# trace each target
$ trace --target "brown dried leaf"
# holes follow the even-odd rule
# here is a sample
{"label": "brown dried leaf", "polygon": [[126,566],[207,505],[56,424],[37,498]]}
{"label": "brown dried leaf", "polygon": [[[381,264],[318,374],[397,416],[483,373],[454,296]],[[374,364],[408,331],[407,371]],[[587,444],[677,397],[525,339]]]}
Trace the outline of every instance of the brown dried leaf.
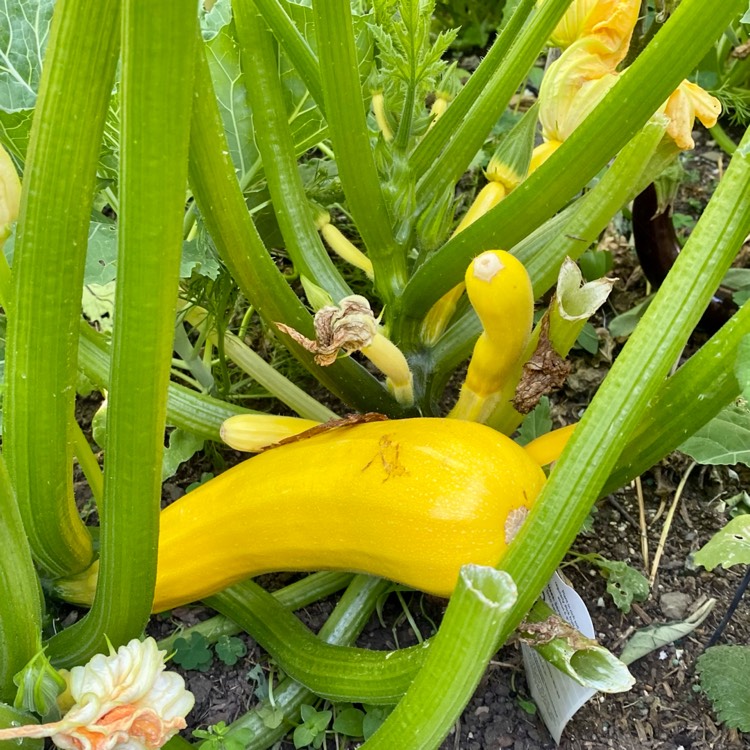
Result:
{"label": "brown dried leaf", "polygon": [[514,408],[521,414],[528,414],[539,402],[542,397],[561,387],[570,373],[571,365],[555,351],[549,339],[549,319],[546,313],[543,319],[539,342],[534,353],[529,361],[524,364],[521,378],[515,392],[513,403]]}
{"label": "brown dried leaf", "polygon": [[333,419],[302,432],[283,439],[266,447],[262,450],[269,450],[273,448],[307,439],[334,430],[372,422],[385,421],[390,418],[383,414],[375,412],[369,412],[362,414],[350,414],[338,419]]}

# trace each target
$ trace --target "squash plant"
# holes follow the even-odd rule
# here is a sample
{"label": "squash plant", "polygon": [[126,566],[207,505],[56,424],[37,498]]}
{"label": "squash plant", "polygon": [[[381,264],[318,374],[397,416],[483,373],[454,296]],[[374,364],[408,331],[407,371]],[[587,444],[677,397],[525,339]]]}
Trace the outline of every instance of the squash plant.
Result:
{"label": "squash plant", "polygon": [[[0,498],[4,521],[0,568],[8,594],[0,602],[0,701],[14,700],[14,676],[44,648],[53,666],[69,668],[141,635],[152,608],[156,583],[161,471],[166,425],[215,441],[226,418],[248,410],[211,392],[211,346],[230,358],[302,417],[318,423],[345,412],[378,412],[393,418],[445,415],[442,398],[447,379],[469,356],[487,321],[461,300],[461,282],[475,255],[503,249],[524,263],[535,299],[554,286],[565,257],[578,258],[619,210],[677,154],[664,136],[669,123],[658,111],[747,4],[744,0],[685,0],[623,73],[611,68],[608,86],[541,162],[522,158],[519,179],[474,221],[451,234],[454,188],[529,75],[570,0],[506,2],[504,24],[477,70],[460,86],[440,58],[456,33],[430,38],[431,4],[414,0],[351,4],[345,0],[313,0],[312,6],[279,0],[218,0],[200,6],[183,0],[25,0],[1,19],[6,50],[0,138],[22,174],[23,190],[10,268],[0,259],[0,299],[7,318],[4,460],[0,465]],[[248,631],[289,674],[274,689],[274,710],[291,723],[312,693],[340,700],[389,705],[404,701],[369,742],[371,746],[436,747],[469,697],[489,659],[526,614],[577,534],[595,500],[651,466],[740,394],[728,360],[750,330],[748,303],[692,359],[671,376],[670,369],[750,228],[750,142],[746,135],[687,245],[575,430],[519,533],[500,562],[501,572],[465,567],[434,644],[385,656],[348,648],[389,583],[375,578],[323,572],[276,599],[248,579],[211,595],[206,602]],[[221,315],[191,306],[190,284],[180,283],[181,255],[214,270],[216,295],[241,293],[271,335],[335,398],[324,405],[252,352]],[[108,338],[81,318],[81,295],[92,238],[117,236],[113,334]],[[91,609],[79,622],[54,634],[44,631],[39,583],[81,574],[97,555],[99,574]],[[354,305],[367,335],[357,347],[385,377],[385,382],[359,359],[321,351],[311,311],[338,309],[343,299]],[[73,417],[79,373],[109,393],[103,474]],[[287,611],[347,585],[332,616],[316,638]],[[101,523],[95,535],[81,520],[73,495],[71,466],[74,455],[92,487]],[[228,731],[252,729],[246,747],[269,747],[289,728],[254,709]],[[361,278],[329,254],[318,232],[345,214],[350,238],[328,229],[322,235],[365,272]],[[328,170],[335,159],[335,198],[302,179],[314,158]],[[511,434],[521,418],[499,401],[498,411],[467,411]],[[173,346],[190,369],[192,388],[170,380]],[[201,536],[213,534],[210,507],[187,555],[201,556]],[[186,337],[186,324],[208,348],[203,362]],[[271,250],[281,245],[294,274],[284,273]],[[430,117],[424,100],[435,91],[444,102]],[[425,338],[424,322],[436,308],[441,323]],[[355,485],[342,500],[358,515]],[[515,336],[525,353],[530,333]],[[528,326],[528,314],[505,323]],[[454,309],[443,301],[456,289]]]}

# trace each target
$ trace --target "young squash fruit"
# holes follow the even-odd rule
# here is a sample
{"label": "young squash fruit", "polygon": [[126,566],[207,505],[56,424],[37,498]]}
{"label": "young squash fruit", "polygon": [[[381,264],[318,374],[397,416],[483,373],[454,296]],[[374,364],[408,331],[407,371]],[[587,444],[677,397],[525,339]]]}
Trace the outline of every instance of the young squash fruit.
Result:
{"label": "young squash fruit", "polygon": [[[484,425],[447,419],[417,418],[342,426],[268,450],[221,474],[166,508],[161,515],[157,580],[153,611],[158,612],[209,596],[242,579],[273,571],[343,570],[377,575],[436,595],[449,596],[456,584],[462,564],[495,565],[546,481],[540,466],[514,441]],[[74,578],[57,581],[57,591],[65,600],[88,605],[93,599],[98,562]]]}

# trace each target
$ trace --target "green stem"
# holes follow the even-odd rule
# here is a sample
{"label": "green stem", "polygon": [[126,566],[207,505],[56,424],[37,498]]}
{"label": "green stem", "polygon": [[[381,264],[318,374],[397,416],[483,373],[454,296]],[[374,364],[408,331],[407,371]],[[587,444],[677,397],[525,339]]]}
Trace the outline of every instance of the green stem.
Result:
{"label": "green stem", "polygon": [[[333,701],[355,701],[376,704],[392,704],[397,702],[423,662],[422,646],[408,648],[393,652],[375,652],[365,649],[336,647],[323,643],[268,593],[251,581],[245,581],[205,600],[207,605],[234,620],[270,654],[284,672],[318,695]],[[359,616],[357,610],[351,609],[346,616]],[[392,584],[382,581],[382,593]]]}
{"label": "green stem", "polygon": [[[458,138],[459,131],[464,131],[470,110],[477,104],[482,108],[491,108],[498,104],[491,99],[492,88],[487,84],[502,74],[502,62],[521,31],[537,0],[521,0],[515,9],[512,16],[496,38],[487,54],[447,109],[433,127],[429,129],[410,157],[410,164],[415,174],[423,174],[433,165],[449,142]],[[506,106],[497,111],[496,119]],[[567,3],[560,1],[561,7]]]}
{"label": "green stem", "polygon": [[103,475],[97,459],[93,452],[89,443],[77,422],[72,425],[73,454],[85,476],[97,505],[101,505],[103,501]]}
{"label": "green stem", "polygon": [[348,0],[321,0],[313,5],[326,115],[341,182],[349,208],[374,266],[375,284],[383,302],[387,305],[395,300],[406,281],[407,275],[405,254],[394,240],[391,222],[371,148],[359,72],[359,67],[353,29],[351,5]]}
{"label": "green stem", "polygon": [[[534,13],[529,21],[512,40],[510,49],[474,101],[470,110],[457,124],[451,138],[442,153],[426,166],[426,170],[417,186],[417,210],[424,210],[436,195],[442,195],[446,189],[455,185],[481,147],[487,135],[508,105],[511,98],[525,80],[549,37],[569,4],[569,0],[546,0]],[[446,112],[447,117],[458,101],[458,96]],[[520,9],[513,16],[509,25],[514,25]],[[506,28],[500,39],[509,32]]]}
{"label": "green stem", "polygon": [[[585,636],[560,617],[540,598],[534,605],[519,629],[522,636],[530,635],[529,645],[547,662],[583,686],[595,690],[607,693],[623,692],[628,690],[634,685],[634,680],[626,665],[596,641]],[[541,632],[541,638],[534,637],[539,631],[527,628],[528,624],[535,624],[546,621],[547,625]]]}
{"label": "green stem", "polygon": [[351,293],[324,247],[313,220],[298,167],[278,70],[273,37],[264,20],[258,13],[253,0],[242,0],[233,4],[233,9],[241,55],[243,74],[246,80],[248,96],[253,114],[255,141],[262,159],[273,208],[289,255],[297,271],[327,291],[336,302]]}
{"label": "green stem", "polygon": [[730,363],[742,339],[750,333],[750,302],[746,302],[740,310],[694,355],[667,380],[650,403],[648,412],[628,442],[600,495],[605,495],[626,484],[679,446],[691,435],[710,420],[725,406],[740,395],[741,390]]}
{"label": "green stem", "polygon": [[[354,574],[334,572],[319,572],[311,574],[300,580],[271,593],[274,598],[287,609],[292,610],[300,609],[339,591],[352,581]],[[190,638],[191,633],[196,632],[201,634],[210,642],[214,642],[224,635],[233,635],[242,632],[242,628],[224,615],[217,615],[190,627],[178,629],[175,633],[159,641],[159,649],[171,652],[174,647],[174,641],[178,638]]]}
{"label": "green stem", "polygon": [[[196,91],[191,128],[190,183],[196,200],[219,253],[244,295],[258,312],[266,324],[273,329],[276,321],[285,323],[309,337],[313,337],[312,318],[289,286],[263,245],[246,207],[229,154],[204,52],[200,47],[196,69]],[[311,354],[285,337],[284,344],[320,382],[352,407],[367,411],[375,410],[398,416],[403,411],[382,385],[363,368],[350,358],[343,359],[326,368],[317,367]]]}
{"label": "green stem", "polygon": [[[359,575],[352,582],[342,596],[332,614],[319,630],[318,639],[327,644],[345,647],[352,644],[367,622],[384,590],[384,583],[376,578]],[[289,677],[285,677],[274,689],[274,706],[282,711],[284,720],[278,728],[269,728],[263,716],[255,709],[231,724],[232,729],[251,729],[252,737],[244,750],[264,750],[282,738],[288,732],[290,727],[298,723],[299,709],[303,703],[316,701],[316,697],[307,689]]]}
{"label": "green stem", "polygon": [[40,649],[42,619],[40,589],[23,523],[3,457],[0,455],[0,540],[0,589],[4,592],[0,600],[0,701],[11,702],[17,691],[13,680],[14,675],[22,669]]}
{"label": "green stem", "polygon": [[[220,433],[221,424],[228,418],[237,414],[258,413],[208,396],[189,389],[171,381],[167,393],[167,423],[193,433],[205,439],[221,442]],[[80,321],[79,366],[88,379],[100,389],[108,389],[110,381],[110,346],[106,337],[98,333],[84,321]]]}
{"label": "green stem", "polygon": [[[399,302],[403,314],[400,325],[408,331],[413,326],[407,318],[421,318],[436,300],[461,278],[468,263],[480,250],[496,247],[511,247],[549,218],[579,191],[633,135],[661,105],[680,82],[698,63],[705,52],[742,8],[743,0],[729,0],[718,8],[708,0],[683,0],[678,9],[631,67],[623,73],[607,95],[550,159],[494,208],[431,255],[412,276]],[[653,70],[659,70],[659,78],[653,76]]]}
{"label": "green stem", "polygon": [[392,750],[397,747],[406,750],[435,750],[446,736],[471,697],[495,651],[496,635],[516,597],[515,585],[509,575],[491,568],[466,564],[462,569],[456,589],[452,596],[437,635],[429,649],[424,665],[395,709],[372,737],[361,746],[368,750]]}
{"label": "green stem", "polygon": [[[273,395],[303,418],[324,422],[337,418],[336,414],[293,383],[242,342],[240,338],[227,331],[223,336],[224,355],[233,361],[246,373]],[[204,311],[194,310],[188,313],[188,320],[202,330],[206,329]],[[208,328],[208,340],[216,345],[219,334],[214,328]]]}
{"label": "green stem", "polygon": [[258,9],[291,62],[321,112],[325,116],[323,91],[317,58],[306,40],[296,27],[279,0],[254,0]]}
{"label": "green stem", "polygon": [[23,196],[15,248],[12,301],[8,324],[4,438],[8,467],[35,560],[45,572],[57,575],[79,572],[91,562],[91,539],[79,517],[72,492],[72,456],[70,431],[73,421],[76,375],[76,343],[89,223],[99,149],[115,71],[118,44],[116,9],[97,0],[62,0],[56,4],[27,157]]}
{"label": "green stem", "polygon": [[[750,132],[746,134],[716,192],[651,305],[608,374],[555,467],[544,489],[501,563],[501,567],[512,575],[519,589],[519,598],[512,615],[497,640],[501,644],[529,609],[576,536],[632,432],[646,414],[649,405],[704,310],[750,228]],[[691,5],[683,2],[672,20]]]}
{"label": "green stem", "polygon": [[105,647],[108,639],[115,647],[140,634],[150,615],[156,574],[156,561],[167,392],[171,359],[182,244],[182,222],[187,181],[187,164],[197,21],[194,4],[186,0],[128,0],[122,4],[122,111],[118,266],[105,463],[104,502],[101,508],[100,571],[92,609],[83,621],[49,640],[49,654],[62,666],[80,664]]}
{"label": "green stem", "polygon": [[717,122],[714,126],[709,129],[711,136],[723,151],[730,156],[733,155],[737,147],[736,143],[732,139],[726,132],[722,126]]}

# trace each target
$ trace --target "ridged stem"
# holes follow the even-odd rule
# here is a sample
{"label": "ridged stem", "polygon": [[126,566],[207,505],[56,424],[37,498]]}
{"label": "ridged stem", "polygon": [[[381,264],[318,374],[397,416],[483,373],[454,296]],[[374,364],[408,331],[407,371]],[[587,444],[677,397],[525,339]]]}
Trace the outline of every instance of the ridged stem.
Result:
{"label": "ridged stem", "polygon": [[407,274],[405,253],[394,239],[391,219],[385,200],[370,144],[353,29],[351,4],[346,0],[320,0],[313,4],[320,70],[328,125],[339,174],[349,209],[366,247],[374,268],[376,287],[384,304],[393,302],[406,282]]}
{"label": "ridged stem", "polygon": [[491,568],[466,564],[461,570],[457,586],[452,596],[439,630],[428,651],[424,664],[400,702],[379,729],[361,747],[368,750],[435,750],[448,733],[475,690],[495,650],[496,633],[516,598],[515,586],[509,575]]}
{"label": "ridged stem", "polygon": [[[311,338],[313,334],[311,316],[285,280],[265,248],[248,212],[230,157],[204,51],[199,49],[196,71],[196,95],[191,126],[190,183],[193,193],[219,253],[243,294],[258,311],[266,324],[273,329],[275,322],[285,323]],[[285,337],[284,343],[294,355],[326,387],[353,407],[396,415],[402,414],[402,410],[386,390],[363,368],[350,358],[341,359],[329,367],[321,368],[314,363],[312,354]]]}
{"label": "ridged stem", "polygon": [[734,316],[680,368],[665,382],[651,402],[648,411],[621,454],[601,493],[605,495],[626,484],[670,452],[676,449],[691,435],[710,420],[725,406],[740,395],[741,389],[730,363],[742,339],[750,333],[750,302],[746,302]]}
{"label": "ridged stem", "polygon": [[[323,643],[268,593],[252,581],[246,581],[205,600],[207,605],[225,615],[240,625],[271,655],[285,673],[315,693],[334,701],[358,701],[375,704],[393,704],[397,702],[423,662],[422,646],[415,646],[387,654],[358,648],[344,648]],[[347,610],[347,616],[360,616],[358,609]],[[381,593],[391,584],[382,581]]]}
{"label": "ridged stem", "polygon": [[[375,608],[378,600],[384,592],[383,581],[369,576],[360,575],[355,577],[340,599],[335,609],[318,633],[318,639],[324,643],[345,647],[351,645],[364,627]],[[316,696],[304,687],[289,677],[285,677],[273,688],[274,706],[282,711],[284,719],[279,727],[269,728],[264,720],[263,715],[256,710],[250,711],[231,725],[232,729],[251,729],[252,737],[244,750],[264,750],[285,736],[291,727],[297,723],[301,704],[317,700]]]}
{"label": "ridged stem", "polygon": [[80,664],[105,647],[107,638],[115,647],[140,634],[150,614],[155,582],[167,390],[171,361],[182,242],[182,224],[187,183],[187,164],[197,22],[194,4],[188,0],[125,0],[122,5],[122,110],[118,263],[105,462],[104,504],[100,511],[101,523],[99,580],[92,608],[84,620],[49,640],[49,655],[61,666]]}
{"label": "ridged stem", "polygon": [[[470,110],[456,123],[450,139],[441,153],[425,164],[419,150],[415,154],[415,174],[423,174],[417,185],[417,210],[425,210],[435,195],[440,195],[457,182],[481,147],[489,132],[507,106],[512,96],[525,79],[559,20],[569,4],[569,0],[546,0],[531,16],[526,24],[515,32],[510,48],[481,91],[476,93]],[[509,27],[517,28],[515,23],[521,9],[519,7],[509,23]],[[459,104],[460,94],[447,110],[444,117],[448,117],[452,108]],[[501,33],[498,43],[503,42],[508,33],[508,28]],[[440,120],[433,130],[438,131],[442,124]],[[497,245],[498,249],[508,245]],[[431,138],[429,133],[424,140]],[[418,171],[421,166],[424,172]]]}
{"label": "ridged stem", "polygon": [[330,294],[336,302],[352,293],[332,262],[316,229],[299,172],[281,84],[273,36],[252,0],[239,0],[232,5],[240,49],[242,67],[253,117],[255,142],[261,155],[272,204],[284,241],[286,250],[296,269]]}
{"label": "ridged stem", "polygon": [[39,584],[34,567],[31,552],[4,459],[0,456],[0,549],[0,590],[4,591],[0,599],[0,701],[11,703],[17,690],[13,680],[14,675],[22,669],[40,649],[42,620]]}
{"label": "ridged stem", "polygon": [[117,58],[117,7],[92,0],[60,0],[55,9],[28,152],[21,209],[14,255],[12,306],[9,311],[4,426],[4,442],[8,467],[35,560],[44,571],[57,576],[81,571],[91,562],[91,539],[79,517],[72,493],[72,456],[70,433],[74,411],[78,323],[91,207],[99,149]]}
{"label": "ridged stem", "polygon": [[[349,584],[354,576],[348,573],[330,572],[318,572],[309,575],[302,579],[271,593],[274,598],[286,608],[293,611],[307,606],[325,597],[335,593]],[[174,641],[178,638],[189,638],[192,632],[200,633],[210,642],[216,641],[223,635],[232,635],[242,632],[242,627],[224,615],[216,615],[194,625],[177,631],[173,634],[159,641],[159,649],[171,652],[174,647]]]}

